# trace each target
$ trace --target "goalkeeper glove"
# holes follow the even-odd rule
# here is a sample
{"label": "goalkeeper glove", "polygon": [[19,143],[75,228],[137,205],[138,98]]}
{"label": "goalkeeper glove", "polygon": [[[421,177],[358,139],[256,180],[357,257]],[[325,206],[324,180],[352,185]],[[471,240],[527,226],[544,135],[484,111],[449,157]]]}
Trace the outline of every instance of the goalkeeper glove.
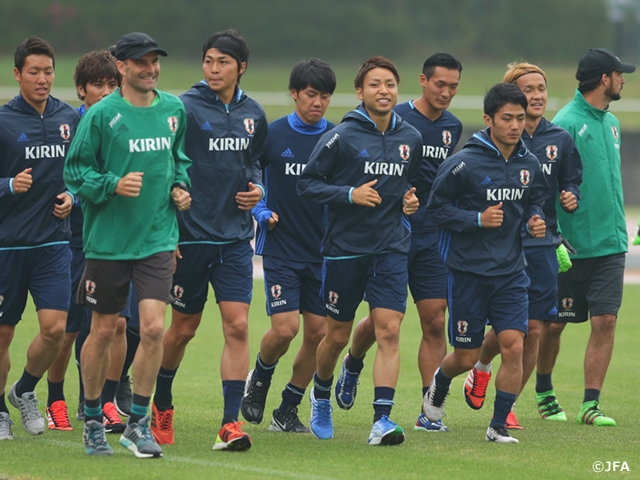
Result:
{"label": "goalkeeper glove", "polygon": [[564,244],[560,244],[557,248],[556,251],[559,267],[558,272],[563,273],[567,271],[571,268],[572,264],[568,251]]}

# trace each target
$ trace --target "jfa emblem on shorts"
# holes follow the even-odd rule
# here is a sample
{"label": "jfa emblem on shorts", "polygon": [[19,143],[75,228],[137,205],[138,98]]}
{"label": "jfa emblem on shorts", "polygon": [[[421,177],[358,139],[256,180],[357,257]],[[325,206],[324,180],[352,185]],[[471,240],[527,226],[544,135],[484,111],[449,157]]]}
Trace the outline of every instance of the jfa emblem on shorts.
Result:
{"label": "jfa emblem on shorts", "polygon": [[184,294],[184,288],[179,285],[175,285],[173,289],[173,295],[176,299],[181,300]]}
{"label": "jfa emblem on shorts", "polygon": [[450,146],[450,145],[452,141],[452,136],[450,132],[446,130],[443,130],[442,132],[442,136],[443,144],[446,146]]}
{"label": "jfa emblem on shorts", "polygon": [[568,310],[572,308],[574,303],[574,302],[573,298],[567,297],[566,297],[561,300],[561,305],[563,309]]}
{"label": "jfa emblem on shorts", "polygon": [[616,141],[619,139],[619,135],[618,130],[616,126],[613,126],[611,127],[613,136]]}
{"label": "jfa emblem on shorts", "polygon": [[523,186],[527,186],[530,180],[530,172],[527,170],[520,170],[520,180]]}
{"label": "jfa emblem on shorts", "polygon": [[90,280],[86,280],[85,284],[85,288],[86,292],[88,295],[92,295],[94,294],[96,289],[96,283]]}
{"label": "jfa emblem on shorts", "polygon": [[62,124],[59,126],[60,136],[66,141],[68,141],[70,137],[70,129],[68,124]]}
{"label": "jfa emblem on shorts", "polygon": [[254,120],[253,118],[245,118],[243,121],[245,128],[249,135],[253,135],[255,127]]}
{"label": "jfa emblem on shorts", "polygon": [[270,288],[271,294],[274,299],[279,299],[282,293],[282,288],[280,285],[276,284],[277,285],[274,285]]}
{"label": "jfa emblem on shorts", "polygon": [[403,144],[398,147],[400,156],[401,157],[403,162],[407,162],[410,155],[410,147],[407,145]]}
{"label": "jfa emblem on shorts", "polygon": [[558,149],[556,145],[549,145],[545,147],[545,150],[547,158],[551,161],[555,161],[558,155]]}
{"label": "jfa emblem on shorts", "polygon": [[332,291],[330,291],[329,294],[329,301],[332,305],[336,305],[338,301],[339,297],[339,296],[336,292]]}
{"label": "jfa emblem on shorts", "polygon": [[178,121],[177,117],[173,116],[171,116],[167,119],[169,127],[172,133],[176,133],[178,126]]}
{"label": "jfa emblem on shorts", "polygon": [[458,332],[462,335],[466,335],[466,334],[468,330],[468,322],[466,321],[459,321],[457,322],[457,326]]}

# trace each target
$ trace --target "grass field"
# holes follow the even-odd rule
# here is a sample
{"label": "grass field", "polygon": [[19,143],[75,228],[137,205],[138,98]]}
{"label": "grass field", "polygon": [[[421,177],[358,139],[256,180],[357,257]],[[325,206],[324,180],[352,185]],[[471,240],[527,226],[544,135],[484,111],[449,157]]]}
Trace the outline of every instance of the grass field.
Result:
{"label": "grass field", "polygon": [[[638,390],[634,375],[639,363],[637,344],[640,332],[637,313],[640,309],[640,286],[630,285],[625,288],[623,307],[619,317],[615,350],[601,399],[603,410],[618,421],[616,428],[597,428],[577,425],[575,421],[583,394],[582,360],[589,331],[587,324],[566,327],[554,381],[557,394],[569,417],[566,423],[544,423],[536,411],[532,381],[526,388],[516,410],[525,430],[514,434],[520,441],[519,445],[488,444],[483,439],[491,414],[495,385],[490,386],[487,405],[480,411],[469,410],[461,396],[463,377],[455,379],[447,405],[445,421],[451,431],[447,433],[414,432],[412,428],[420,408],[421,394],[416,358],[420,332],[414,306],[408,309],[401,336],[401,371],[392,418],[406,428],[406,443],[396,447],[369,447],[366,442],[371,425],[373,390],[370,368],[374,351],[367,357],[356,404],[351,411],[334,410],[335,439],[320,442],[311,436],[274,433],[267,431],[270,415],[266,414],[262,426],[247,425],[246,430],[253,437],[254,447],[246,453],[216,452],[211,450],[221,418],[222,399],[218,368],[222,342],[219,314],[214,302],[208,304],[199,333],[190,345],[174,385],[176,445],[164,447],[165,457],[157,460],[139,460],[117,443],[118,436],[108,436],[115,453],[111,458],[92,458],[85,456],[81,436],[82,423],[73,420],[74,432],[47,431],[42,436],[32,437],[21,428],[18,411],[10,407],[12,418],[17,424],[14,428],[15,441],[0,442],[0,479],[24,479],[235,478],[251,479],[280,478],[320,479],[427,478],[467,479],[499,478],[512,479],[578,479],[602,476],[640,478]],[[18,378],[24,366],[26,348],[36,331],[35,313],[31,304],[16,331],[11,351],[13,363],[8,386]],[[255,357],[261,336],[268,327],[268,320],[264,313],[264,295],[261,281],[256,281],[250,321],[251,356]],[[289,377],[297,341],[277,368],[267,404],[267,413],[278,406],[281,390]],[[630,472],[595,474],[592,468],[595,461],[627,462]],[[70,367],[66,389],[71,411],[76,411],[77,373]],[[37,390],[43,411],[46,398],[46,382],[42,380]],[[301,420],[308,423],[309,407],[307,396],[300,409]],[[365,304],[360,307],[359,316],[365,313]]]}
{"label": "grass field", "polygon": [[[263,64],[252,60],[241,82],[241,86],[250,96],[252,92],[287,92],[289,74],[293,65]],[[180,92],[185,91],[202,78],[201,64],[195,58],[190,61],[168,57],[162,60],[162,70],[158,88]],[[483,96],[490,87],[501,80],[507,65],[465,64],[462,73],[459,95]],[[546,117],[551,119],[557,110],[573,98],[577,84],[574,76],[578,60],[575,64],[564,67],[540,65],[546,70],[549,86],[549,97],[557,100],[557,104],[549,103]],[[400,94],[417,98],[421,92],[418,80],[421,70],[423,60],[419,60],[414,64],[398,64],[401,81],[399,88]],[[336,93],[353,94],[354,107],[359,103],[354,93],[353,80],[360,64],[355,60],[352,64],[332,64],[338,80]],[[55,87],[73,88],[73,73],[77,61],[77,57],[58,57],[56,63],[56,78]],[[465,129],[476,130],[483,127],[481,111],[456,108],[455,99],[450,110],[463,122]],[[618,117],[624,130],[640,131],[640,115],[636,112],[626,112],[616,111],[620,104],[613,102],[611,109]],[[17,94],[17,85],[13,76],[13,59],[8,57],[0,57],[0,87],[16,87]],[[640,82],[634,74],[625,75],[627,82],[624,87],[623,100],[640,99]],[[265,106],[268,119],[272,121],[291,112],[293,108],[293,102],[288,106]],[[326,117],[336,124],[351,107],[330,107]],[[0,99],[2,103],[8,99]]]}

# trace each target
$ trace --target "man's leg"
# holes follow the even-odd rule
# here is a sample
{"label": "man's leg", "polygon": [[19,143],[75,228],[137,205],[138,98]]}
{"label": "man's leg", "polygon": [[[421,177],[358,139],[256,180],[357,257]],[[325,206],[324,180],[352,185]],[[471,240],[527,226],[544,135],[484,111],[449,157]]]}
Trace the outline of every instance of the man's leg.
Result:
{"label": "man's leg", "polygon": [[48,396],[46,413],[49,429],[68,431],[73,429],[69,421],[68,410],[65,400],[64,389],[64,384],[65,376],[72,352],[73,346],[79,332],[75,332],[65,332],[60,353],[48,371]]}
{"label": "man's leg", "polygon": [[543,322],[540,335],[538,356],[536,366],[536,385],[535,387],[538,410],[542,418],[546,420],[551,420],[566,421],[566,414],[559,404],[555,394],[552,379],[552,373],[560,351],[560,343],[561,335],[567,324],[566,322]]}
{"label": "man's leg", "polygon": [[117,322],[116,333],[110,349],[111,364],[106,377],[104,386],[102,390],[101,399],[106,433],[123,433],[125,426],[119,415],[114,402],[115,395],[119,385],[122,370],[127,350],[126,333],[127,318],[120,315]]}
{"label": "man's leg", "polygon": [[419,349],[418,358],[418,363],[425,392],[430,384],[435,372],[447,353],[445,331],[445,315],[447,304],[446,299],[424,299],[415,303],[419,314],[422,332],[422,337]]}
{"label": "man's leg", "polygon": [[584,359],[585,394],[578,418],[578,422],[582,424],[592,424],[598,426],[616,426],[615,420],[604,415],[598,407],[600,394],[613,351],[615,331],[617,316],[612,314],[591,316],[591,332]]}
{"label": "man's leg", "polygon": [[502,361],[496,377],[496,396],[493,415],[491,422],[486,434],[486,440],[501,443],[519,443],[517,439],[511,437],[505,428],[508,416],[512,409],[516,399],[522,382],[523,360],[522,354],[523,350],[523,342],[525,334],[522,330],[506,329],[497,333]]}
{"label": "man's leg", "polygon": [[400,366],[399,349],[399,342],[400,328],[404,313],[394,310],[382,308],[373,308],[370,313],[375,326],[375,336],[378,346],[373,367],[374,391],[374,399],[373,404],[374,410],[373,427],[368,441],[370,445],[396,445],[404,442],[404,430],[400,426],[389,420],[398,379]]}
{"label": "man's leg", "polygon": [[[241,404],[242,414],[247,421],[256,424],[260,424],[262,420],[267,396],[273,375],[279,359],[286,353],[292,340],[298,334],[300,323],[298,310],[279,313],[274,313],[270,316],[271,326],[265,333],[261,341],[259,353],[256,360],[254,369],[247,376],[245,389]],[[310,368],[315,369],[315,362]]]}
{"label": "man's leg", "polygon": [[8,375],[10,368],[10,361],[9,348],[15,332],[15,325],[0,325],[0,391],[2,392],[0,395],[0,440],[13,440],[12,428],[13,422],[11,421],[6,401],[6,386]]}

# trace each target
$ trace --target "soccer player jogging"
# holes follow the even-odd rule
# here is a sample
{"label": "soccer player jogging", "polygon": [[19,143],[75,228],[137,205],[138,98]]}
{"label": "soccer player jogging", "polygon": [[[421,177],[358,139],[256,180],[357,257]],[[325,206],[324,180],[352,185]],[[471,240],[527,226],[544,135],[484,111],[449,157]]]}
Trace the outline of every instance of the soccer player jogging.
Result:
{"label": "soccer player jogging", "polygon": [[193,204],[190,211],[179,215],[181,257],[173,281],[173,308],[171,324],[164,337],[164,352],[152,409],[152,429],[159,443],[170,444],[174,443],[172,384],[188,343],[194,336],[201,320],[210,282],[213,287],[220,310],[225,341],[221,361],[221,370],[224,410],[221,428],[213,446],[213,450],[248,450],[251,446],[251,439],[242,429],[238,417],[249,367],[248,316],[253,284],[252,248],[249,242],[255,233],[251,210],[263,197],[259,159],[263,153],[267,138],[267,122],[263,108],[240,89],[239,81],[247,66],[249,51],[244,39],[233,30],[216,33],[208,38],[203,46],[203,72],[205,78],[180,97],[188,114],[186,150],[193,163],[189,171],[193,184]]}
{"label": "soccer player jogging", "polygon": [[84,245],[87,261],[77,298],[93,310],[91,331],[82,348],[81,363],[85,394],[85,415],[84,444],[87,455],[111,455],[112,451],[106,440],[100,397],[110,365],[110,347],[114,338],[120,312],[126,305],[132,279],[139,301],[141,339],[133,364],[134,386],[132,411],[119,442],[140,458],[159,457],[163,455],[149,428],[148,406],[162,357],[162,342],[166,304],[174,300],[170,294],[178,233],[175,209],[188,210],[191,200],[187,189],[190,182],[186,172],[191,162],[184,152],[186,113],[179,99],[156,89],[160,68],[159,55],[167,56],[149,35],[135,32],[121,37],[116,46],[117,69],[123,77],[123,87],[90,108],[84,117],[65,164],[65,179],[70,189],[82,198],[84,218]]}
{"label": "soccer player jogging", "polygon": [[[523,345],[523,378],[518,394],[522,392],[536,364],[540,336],[544,323],[558,321],[557,308],[557,273],[559,268],[556,250],[562,244],[558,230],[556,208],[557,201],[563,210],[570,213],[578,208],[580,197],[579,186],[582,180],[582,162],[574,142],[568,132],[546,120],[543,116],[547,102],[547,79],[543,69],[528,63],[515,63],[509,65],[502,82],[518,85],[527,98],[528,103],[522,140],[527,147],[538,159],[549,185],[549,196],[544,204],[543,210],[547,229],[543,239],[532,238],[523,230],[523,244],[527,265],[525,271],[531,282],[528,290],[529,302],[528,333]],[[500,351],[494,328],[490,329],[485,336],[479,360],[467,376],[464,388],[465,399],[472,409],[482,408],[486,394],[487,385],[491,375],[491,361]],[[553,389],[536,384],[536,395],[539,411],[544,420],[566,420],[566,415],[557,402]],[[522,429],[512,409],[507,418],[505,428]]]}
{"label": "soccer player jogging", "polygon": [[[409,217],[412,231],[409,260],[409,284],[420,318],[422,333],[418,356],[418,364],[422,379],[422,399],[430,384],[434,373],[446,354],[445,319],[448,271],[439,258],[437,246],[437,226],[432,217],[426,214],[427,201],[439,166],[455,148],[462,132],[462,123],[446,109],[457,92],[462,68],[460,62],[447,53],[437,53],[426,59],[419,81],[423,91],[420,98],[396,106],[393,110],[421,133],[423,142],[421,167],[418,179],[414,184],[420,204],[417,213]],[[349,354],[345,358],[340,375],[335,387],[336,401],[341,408],[350,409],[355,400],[359,375],[363,367],[363,358],[375,341],[374,326],[370,316],[362,320],[356,328]],[[413,429],[421,431],[449,431],[441,420],[431,423],[421,411]]]}
{"label": "soccer player jogging", "polygon": [[559,297],[558,314],[560,322],[546,325],[541,339],[537,370],[537,392],[541,384],[545,390],[553,390],[551,375],[560,349],[560,336],[567,322],[580,323],[590,319],[591,331],[584,359],[584,375],[585,387],[583,401],[577,417],[578,423],[599,426],[615,426],[615,420],[604,415],[599,407],[600,395],[613,350],[615,327],[618,313],[622,300],[625,260],[628,245],[620,167],[620,125],[618,120],[608,109],[610,102],[619,100],[624,83],[623,73],[633,73],[637,67],[623,63],[612,53],[603,49],[590,49],[579,61],[576,77],[579,84],[573,100],[558,112],[553,122],[567,130],[574,140],[581,155],[584,168],[581,207],[572,216],[560,211],[557,216],[563,233],[578,253],[571,257],[574,267],[558,276]]}
{"label": "soccer player jogging", "polygon": [[437,421],[441,417],[452,379],[472,368],[479,357],[487,318],[496,331],[502,362],[496,378],[496,397],[493,417],[485,437],[487,441],[503,443],[518,443],[505,428],[506,419],[519,390],[522,378],[522,344],[527,331],[527,289],[529,281],[524,271],[525,264],[521,234],[523,226],[531,237],[542,238],[546,235],[542,207],[548,193],[548,186],[538,161],[520,139],[525,123],[527,99],[516,85],[500,83],[491,88],[484,98],[484,120],[488,128],[475,134],[459,153],[446,160],[440,167],[433,186],[428,206],[440,228],[440,252],[449,270],[449,337],[454,350],[445,357],[424,398],[424,413],[430,421]]}
{"label": "soccer player jogging", "polygon": [[53,48],[41,38],[30,37],[19,44],[14,55],[14,76],[20,87],[20,94],[0,108],[0,219],[0,279],[0,393],[0,440],[13,440],[12,425],[6,401],[5,391],[10,365],[9,347],[26,305],[28,293],[32,296],[38,314],[39,332],[29,346],[25,368],[19,380],[13,384],[7,395],[9,402],[20,411],[24,429],[32,435],[43,434],[46,422],[38,408],[35,388],[40,379],[58,356],[63,339],[71,291],[69,239],[70,235],[69,216],[74,198],[66,189],[62,175],[65,156],[76,129],[79,118],[74,108],[49,95],[55,76],[55,58]]}
{"label": "soccer player jogging", "polygon": [[[85,267],[85,258],[83,250],[82,236],[83,218],[80,197],[76,197],[70,214],[71,232],[70,248],[72,256],[71,265],[72,292],[70,299],[70,307],[61,351],[56,360],[48,370],[48,396],[46,413],[49,429],[69,431],[73,429],[69,421],[68,410],[64,394],[64,379],[71,355],[71,351],[80,331],[89,328],[91,315],[90,310],[85,306],[73,302]],[[120,85],[121,77],[116,66],[116,59],[107,51],[93,51],[82,56],[76,66],[74,78],[79,99],[84,102],[78,110],[81,117],[85,114],[87,109],[111,93]],[[126,428],[116,412],[112,394],[109,401],[103,398],[103,408],[108,431],[120,433]],[[84,420],[84,406],[82,380],[80,376],[81,400],[78,407],[79,419]],[[82,343],[76,343],[76,357],[79,370],[80,353]],[[120,350],[124,343],[115,341],[111,348]],[[119,324],[119,329],[123,335],[124,329]],[[114,351],[111,356],[115,361],[116,355]],[[104,397],[109,398],[109,394],[104,392]],[[118,384],[116,379],[114,391]]]}
{"label": "soccer player jogging", "polygon": [[320,137],[335,126],[323,118],[336,85],[335,73],[326,62],[315,58],[297,63],[290,74],[289,89],[295,104],[295,112],[271,123],[265,153],[261,161],[267,197],[254,208],[253,213],[258,223],[256,253],[262,255],[267,299],[267,313],[271,318],[271,327],[263,336],[254,369],[249,373],[241,410],[246,420],[259,424],[262,420],[267,393],[278,361],[287,351],[300,326],[300,311],[304,322],[303,341],[294,361],[291,379],[283,391],[280,407],[274,411],[269,429],[275,431],[306,433],[310,431],[299,421],[297,409],[312,378],[315,370],[317,345],[326,333],[326,312],[320,295],[322,271],[321,241],[324,230],[322,205],[297,196],[296,187],[298,179]]}
{"label": "soccer player jogging", "polygon": [[340,355],[349,340],[356,309],[366,294],[378,346],[374,367],[374,422],[368,441],[369,445],[394,445],[404,442],[404,430],[389,419],[399,372],[399,331],[406,307],[407,289],[407,255],[409,251],[411,231],[406,215],[416,213],[418,201],[411,183],[416,180],[420,166],[421,139],[419,132],[392,110],[397,101],[399,77],[396,67],[387,58],[376,56],[364,62],[355,78],[356,93],[362,104],[356,109],[346,114],[341,124],[328,132],[321,138],[299,180],[298,193],[304,197],[326,205],[326,225],[322,251],[324,257],[322,295],[327,313],[327,334],[318,346],[313,390],[310,394],[311,406],[310,429],[319,440],[333,438],[332,407],[330,397],[334,370]]}

